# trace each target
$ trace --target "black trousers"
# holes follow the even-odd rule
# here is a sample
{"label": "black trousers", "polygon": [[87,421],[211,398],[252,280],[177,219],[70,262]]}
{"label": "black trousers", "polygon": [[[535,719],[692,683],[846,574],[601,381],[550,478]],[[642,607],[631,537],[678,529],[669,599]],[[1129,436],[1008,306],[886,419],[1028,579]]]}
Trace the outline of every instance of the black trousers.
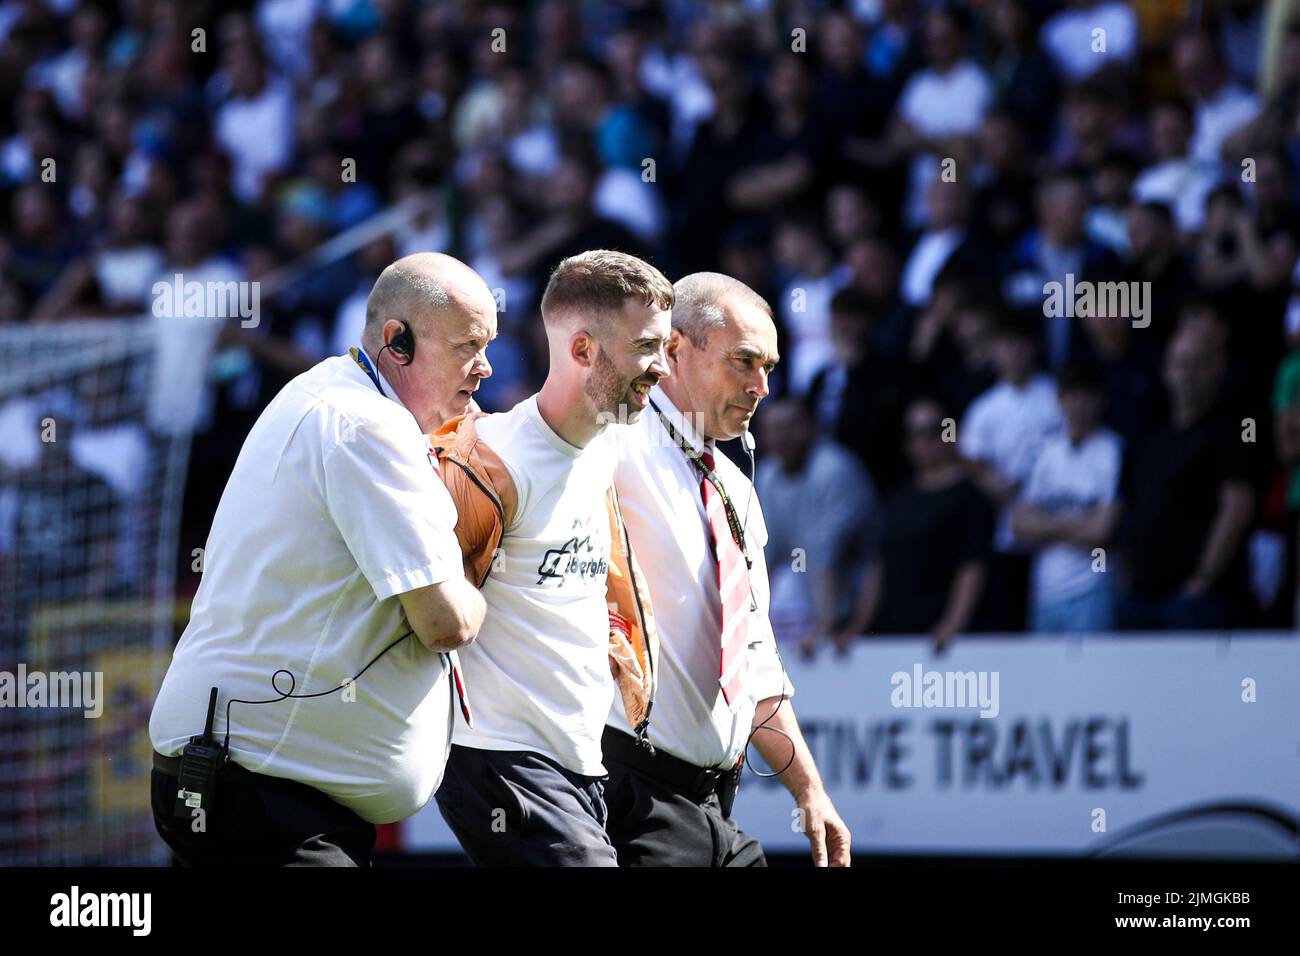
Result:
{"label": "black trousers", "polygon": [[605,830],[606,812],[601,778],[579,775],[534,751],[498,751],[452,746],[443,780],[436,796],[441,813],[474,865],[482,866],[618,866],[617,856]]}
{"label": "black trousers", "polygon": [[760,842],[739,830],[733,821],[724,815],[717,792],[698,799],[688,788],[667,782],[617,758],[623,747],[611,748],[609,741],[624,738],[631,745],[632,737],[607,729],[604,762],[609,775],[606,791],[608,811],[607,831],[615,848],[620,866],[736,867],[767,866]]}
{"label": "black trousers", "polygon": [[290,780],[252,773],[241,768],[224,775],[218,785],[217,803],[198,828],[198,820],[174,817],[173,812],[178,786],[176,777],[154,768],[151,779],[151,798],[156,828],[182,866],[322,866],[369,867],[376,836],[375,827],[315,788]]}

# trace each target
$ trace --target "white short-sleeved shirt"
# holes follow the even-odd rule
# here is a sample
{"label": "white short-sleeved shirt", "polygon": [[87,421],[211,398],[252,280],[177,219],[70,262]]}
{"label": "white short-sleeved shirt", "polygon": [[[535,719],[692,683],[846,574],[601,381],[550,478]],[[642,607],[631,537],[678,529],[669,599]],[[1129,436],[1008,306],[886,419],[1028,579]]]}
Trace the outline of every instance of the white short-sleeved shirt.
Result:
{"label": "white short-sleeved shirt", "polygon": [[[1116,497],[1121,465],[1121,442],[1116,434],[1100,428],[1075,447],[1064,430],[1048,439],[1043,446],[1021,496],[1022,500],[1056,515],[1080,516],[1097,506],[1108,504]],[[1033,593],[1037,601],[1051,601],[1076,597],[1101,584],[1105,577],[1092,571],[1092,552],[1078,546],[1053,542],[1038,552],[1033,564]]]}
{"label": "white short-sleeved shirt", "polygon": [[[206,545],[201,583],[153,711],[149,731],[156,751],[173,756],[203,727],[210,687],[220,688],[215,731],[226,730],[226,700],[273,700],[272,674],[283,668],[293,674],[295,695],[313,693],[342,685],[410,629],[396,595],[462,575],[454,504],[430,464],[427,441],[409,410],[383,394],[349,356],[327,359],[291,381],[263,411],[244,443],[219,504]],[[450,736],[453,704],[448,661],[410,635],[378,659],[347,692],[259,705],[234,703],[230,710],[231,758],[249,770],[314,786],[370,822],[395,822],[422,808],[440,783]],[[275,687],[290,691],[288,678],[281,674]]]}
{"label": "white short-sleeved shirt", "polygon": [[[964,416],[959,433],[959,449],[963,457],[992,463],[1003,480],[1021,483],[1027,479],[1045,440],[1061,428],[1062,420],[1055,384],[1049,376],[1039,374],[1019,388],[1007,382],[999,382],[977,397]],[[1001,550],[1008,550],[1013,546],[1009,507],[1003,509],[995,536],[995,544]]]}
{"label": "white short-sleeved shirt", "polygon": [[[769,618],[769,581],[763,552],[768,537],[761,507],[748,479],[722,452],[714,455],[715,470],[744,525],[748,553],[753,563],[749,573],[756,610],[751,613],[749,627],[750,670],[745,698],[734,713],[723,698],[719,684],[721,605],[717,568],[697,472],[651,408],[620,439],[620,462],[615,476],[620,505],[634,553],[648,585],[660,646],[657,692],[650,719],[649,739],[656,748],[701,767],[731,767],[744,751],[758,701],[795,692],[780,662]],[[652,390],[652,400],[697,450],[704,444],[689,415],[683,417],[660,387]],[[630,731],[620,695],[609,712],[608,725],[624,732]]]}
{"label": "white short-sleeved shirt", "polygon": [[474,728],[457,721],[453,743],[477,749],[531,751],[550,758],[573,772],[589,776],[604,776],[601,747],[604,720],[616,689],[609,668],[609,614],[606,591],[611,545],[606,497],[618,458],[607,429],[582,450],[567,443],[544,421],[533,395],[507,412],[483,417],[476,422],[479,438],[501,458],[517,490],[518,506],[512,523],[506,527],[492,569],[481,590],[488,609],[476,641],[461,651],[460,658],[474,711]]}

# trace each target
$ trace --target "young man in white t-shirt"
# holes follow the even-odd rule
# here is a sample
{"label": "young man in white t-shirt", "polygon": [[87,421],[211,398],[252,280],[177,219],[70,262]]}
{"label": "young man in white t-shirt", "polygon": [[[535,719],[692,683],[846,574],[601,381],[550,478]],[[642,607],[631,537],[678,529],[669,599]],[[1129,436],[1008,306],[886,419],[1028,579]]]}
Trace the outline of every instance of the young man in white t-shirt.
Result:
{"label": "young man in white t-shirt", "polygon": [[979,628],[998,631],[1020,631],[1024,630],[1029,568],[1028,558],[1014,541],[1010,527],[1011,506],[1021,490],[1046,439],[1058,431],[1062,422],[1053,379],[1037,370],[1038,325],[1033,319],[1009,315],[993,330],[990,347],[1000,380],[973,401],[959,425],[958,448],[975,482],[1000,512],[993,543],[995,548]]}
{"label": "young man in white t-shirt", "polygon": [[619,454],[609,424],[638,421],[654,385],[669,374],[665,354],[673,287],[655,267],[624,253],[596,250],[566,259],[554,271],[540,304],[549,344],[550,369],[541,391],[507,412],[449,422],[430,440],[439,450],[444,481],[459,509],[457,529],[468,579],[480,587],[489,609],[477,642],[462,657],[471,698],[472,724],[457,726],[445,780],[437,795],[440,811],[476,865],[617,865],[616,853],[605,832],[601,738],[616,689],[623,695],[631,730],[644,740],[654,685],[654,635],[648,595],[639,579],[612,489]]}
{"label": "young man in white t-shirt", "polygon": [[1104,564],[1094,556],[1094,549],[1103,547],[1111,537],[1118,514],[1116,499],[1122,459],[1120,437],[1101,425],[1104,402],[1103,384],[1097,373],[1087,367],[1066,367],[1058,377],[1059,401],[1068,427],[1045,441],[1013,513],[1012,528],[1018,540],[1037,548],[1033,561],[1030,597],[1030,630],[1036,633],[1099,632],[1112,629],[1112,593]]}

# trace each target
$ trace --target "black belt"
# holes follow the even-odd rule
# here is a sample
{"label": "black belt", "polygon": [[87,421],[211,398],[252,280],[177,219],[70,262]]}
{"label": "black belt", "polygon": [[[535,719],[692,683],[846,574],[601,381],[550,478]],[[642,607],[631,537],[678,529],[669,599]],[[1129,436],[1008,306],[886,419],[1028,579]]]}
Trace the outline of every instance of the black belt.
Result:
{"label": "black belt", "polygon": [[[152,761],[154,768],[167,775],[179,778],[181,756],[165,756],[154,750]],[[227,760],[223,766],[220,775],[227,778],[236,779],[245,779],[260,776],[236,763],[232,760]]]}
{"label": "black belt", "polygon": [[656,748],[653,757],[628,734],[606,727],[602,741],[603,753],[605,757],[690,793],[694,798],[701,801],[719,790],[731,772],[729,768],[706,768],[695,765]]}

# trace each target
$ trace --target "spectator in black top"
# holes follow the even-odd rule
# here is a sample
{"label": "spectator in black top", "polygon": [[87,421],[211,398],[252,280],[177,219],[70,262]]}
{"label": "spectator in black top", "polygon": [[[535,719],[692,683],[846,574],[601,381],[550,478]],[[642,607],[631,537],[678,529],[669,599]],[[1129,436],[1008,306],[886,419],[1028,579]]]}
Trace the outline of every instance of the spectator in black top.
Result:
{"label": "spectator in black top", "polygon": [[992,361],[992,344],[995,328],[1003,322],[1005,308],[995,289],[979,279],[964,276],[958,271],[946,268],[935,281],[935,293],[929,308],[918,314],[912,326],[908,355],[913,367],[910,374],[921,390],[940,398],[955,417],[960,417],[974,399],[995,384],[997,376]]}
{"label": "spectator in black top", "polygon": [[1132,205],[1127,212],[1129,253],[1135,280],[1150,283],[1150,292],[1147,302],[1150,331],[1142,334],[1143,343],[1151,342],[1150,348],[1161,348],[1171,337],[1186,296],[1194,284],[1178,241],[1178,234],[1172,210],[1164,203],[1151,201]]}
{"label": "spectator in black top", "polygon": [[874,343],[881,355],[897,361],[905,360],[910,332],[910,310],[902,302],[898,294],[899,258],[891,243],[880,237],[870,237],[857,240],[846,250],[845,262],[849,270],[851,285],[862,291],[869,297],[880,320],[874,334]]}
{"label": "spectator in black top", "polygon": [[988,237],[999,251],[1011,244],[1032,224],[1035,182],[1025,147],[1026,130],[1009,111],[1000,110],[989,113],[980,129],[977,140],[979,158],[974,172],[975,190],[974,220],[979,231]]}
{"label": "spectator in black top", "polygon": [[[847,136],[877,137],[883,131],[893,107],[899,88],[869,73],[864,52],[865,37],[862,26],[845,10],[828,10],[819,17],[816,42],[821,64],[816,100],[822,104],[834,104],[827,117],[828,134],[837,140]],[[852,109],[841,109],[842,104],[854,104]]]}
{"label": "spectator in black top", "polygon": [[1121,486],[1124,501],[1125,591],[1117,607],[1117,624],[1126,630],[1215,629],[1246,625],[1247,568],[1245,543],[1255,503],[1247,451],[1239,424],[1226,415],[1221,398],[1225,369],[1225,330],[1216,322],[1201,320],[1181,323],[1165,352],[1164,379],[1172,409],[1170,426],[1153,435],[1126,466]]}
{"label": "spectator in black top", "polygon": [[859,600],[848,628],[834,639],[838,648],[844,650],[856,636],[867,633],[902,634],[930,633],[938,652],[970,625],[982,594],[994,522],[993,508],[966,475],[957,454],[955,424],[942,405],[933,399],[916,398],[905,412],[906,453],[914,468],[914,480],[890,502],[885,511],[879,552],[864,574]]}
{"label": "spectator in black top", "polygon": [[600,216],[593,207],[593,192],[598,174],[598,166],[590,145],[580,140],[569,140],[556,169],[549,178],[544,210],[535,227],[498,251],[500,266],[506,275],[526,275],[532,280],[534,288],[543,288],[555,263],[567,257],[592,249],[610,249],[644,256],[644,250],[631,232],[618,223]]}
{"label": "spectator in black top", "polygon": [[1046,147],[1053,126],[1052,117],[1058,94],[1058,85],[1053,64],[1036,43],[1036,24],[1025,0],[993,0],[984,7],[983,19],[986,30],[986,59],[999,106],[1009,111],[1029,129],[1038,148]]}
{"label": "spectator in black top", "polygon": [[899,484],[904,469],[899,440],[905,384],[896,363],[878,357],[871,344],[877,319],[872,299],[854,287],[845,287],[833,296],[830,303],[831,340],[835,358],[815,376],[809,393],[810,405],[823,432],[856,454],[869,471],[877,487],[887,494]]}
{"label": "spectator in black top", "polygon": [[750,156],[761,131],[764,105],[740,51],[742,43],[723,32],[713,33],[695,30],[700,46],[697,52],[698,69],[713,99],[713,113],[695,128],[689,148],[671,183],[676,202],[673,212],[680,272],[691,272],[713,262],[713,254],[722,236],[737,218],[728,198],[732,175]]}

